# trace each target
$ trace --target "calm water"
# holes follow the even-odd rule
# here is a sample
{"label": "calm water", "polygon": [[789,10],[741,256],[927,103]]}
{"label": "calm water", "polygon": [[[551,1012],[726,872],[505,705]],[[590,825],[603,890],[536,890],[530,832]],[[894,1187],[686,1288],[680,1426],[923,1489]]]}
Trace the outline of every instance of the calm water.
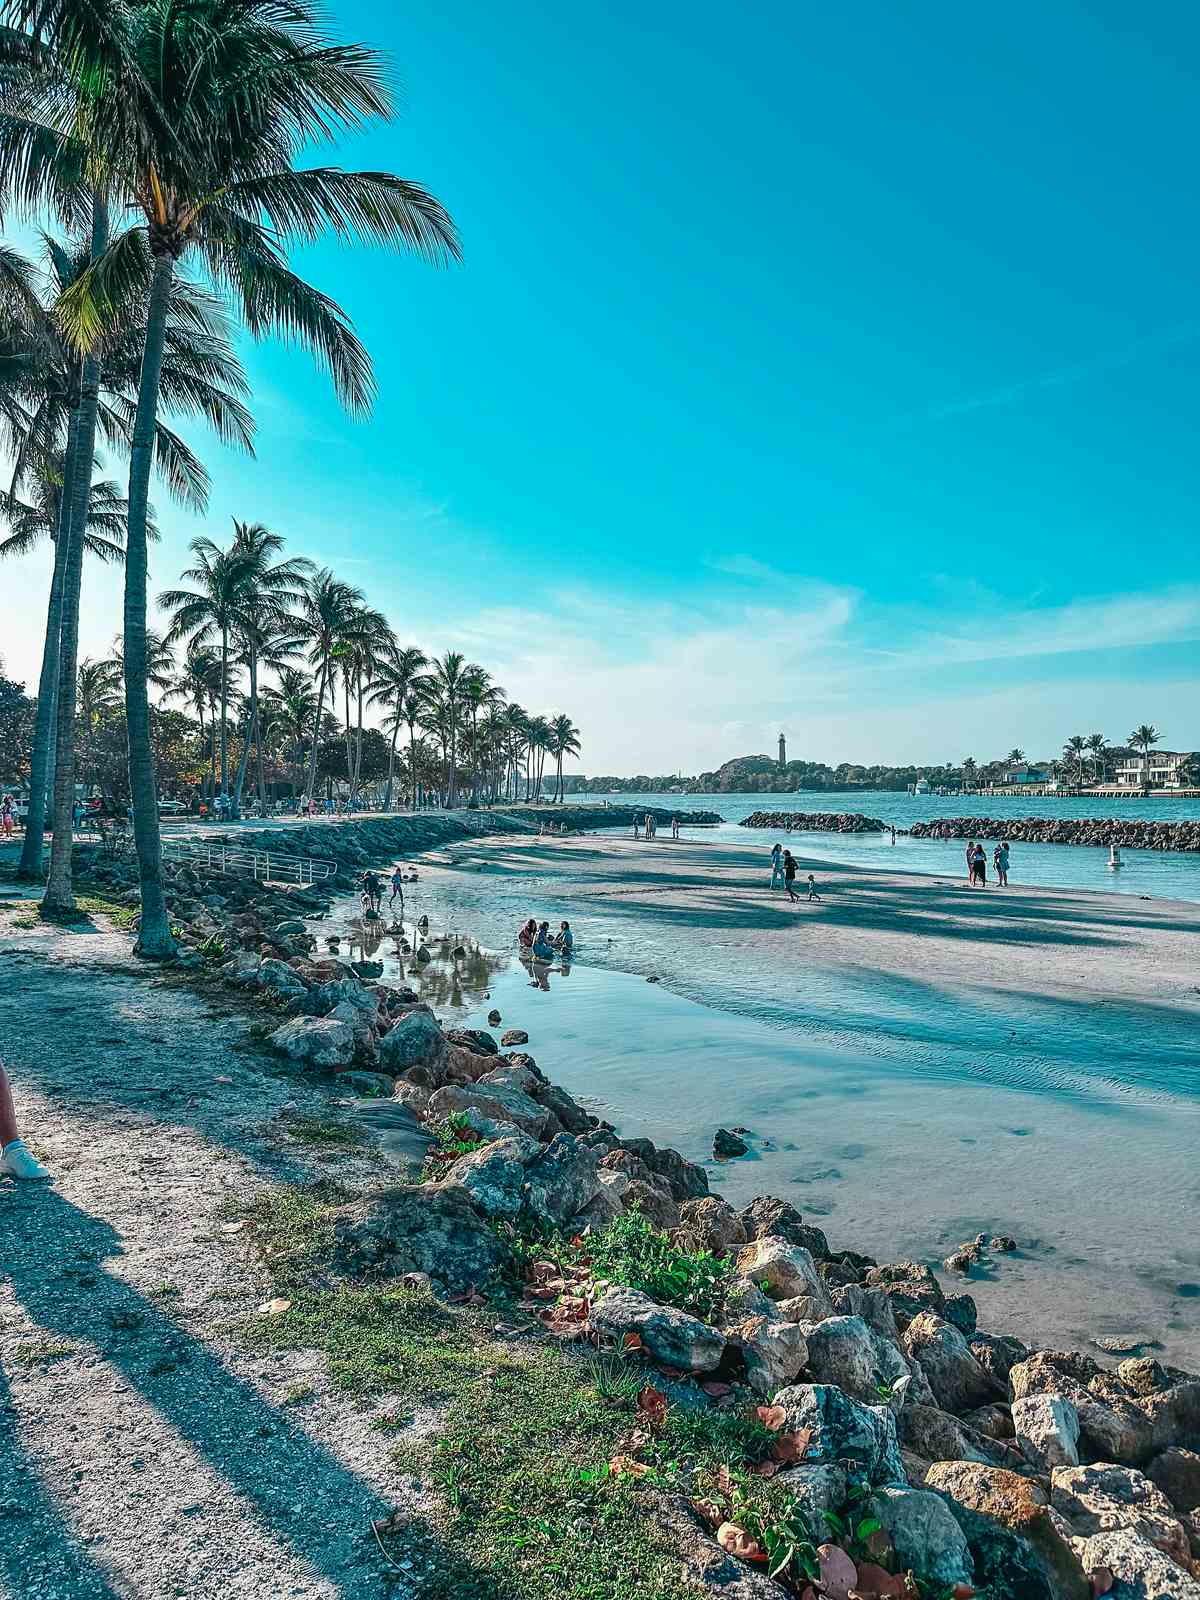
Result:
{"label": "calm water", "polygon": [[[979,814],[997,819],[1097,817],[1175,821],[1200,817],[1200,799],[1086,799],[943,797],[870,792],[834,793],[815,792],[781,795],[612,796],[612,804],[641,802],[658,807],[715,811],[725,819],[718,833],[742,841],[763,839],[765,853],[774,839],[768,830],[749,830],[736,825],[755,811],[858,812],[906,830],[914,821]],[[1200,902],[1200,852],[1123,851],[1125,865],[1118,871],[1109,870],[1107,849],[1014,843],[1010,878],[1013,884],[1092,889]],[[804,834],[799,848],[803,854],[832,861],[927,873],[962,876],[964,842],[899,838],[894,848],[886,834],[843,835]]]}

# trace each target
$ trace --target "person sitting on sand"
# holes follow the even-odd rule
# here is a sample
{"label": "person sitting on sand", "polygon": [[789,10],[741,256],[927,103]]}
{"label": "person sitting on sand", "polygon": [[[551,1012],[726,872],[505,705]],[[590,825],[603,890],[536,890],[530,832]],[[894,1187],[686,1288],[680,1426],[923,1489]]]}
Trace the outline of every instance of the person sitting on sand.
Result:
{"label": "person sitting on sand", "polygon": [[782,858],[784,885],[790,901],[796,902],[797,897],[794,891],[794,883],[797,871],[797,864],[790,851],[785,849]]}
{"label": "person sitting on sand", "polygon": [[2,1062],[0,1062],[0,1178],[34,1182],[49,1182],[53,1175],[32,1154],[19,1136],[13,1099],[8,1079]]}
{"label": "person sitting on sand", "polygon": [[537,920],[531,917],[523,926],[520,931],[518,937],[519,946],[524,950],[532,950],[537,931]]}
{"label": "person sitting on sand", "polygon": [[814,900],[820,902],[821,898],[816,886],[814,874],[810,872],[807,879],[808,889],[808,895],[807,897],[810,902]]}
{"label": "person sitting on sand", "polygon": [[557,954],[549,930],[548,921],[544,921],[538,925],[532,948],[532,954],[536,960],[545,961],[553,961]]}
{"label": "person sitting on sand", "polygon": [[773,891],[784,882],[782,863],[782,847],[777,841],[771,849],[770,856],[772,865],[770,887]]}
{"label": "person sitting on sand", "polygon": [[553,943],[564,960],[570,960],[573,954],[573,935],[571,931],[569,922],[564,920],[560,925],[560,930]]}

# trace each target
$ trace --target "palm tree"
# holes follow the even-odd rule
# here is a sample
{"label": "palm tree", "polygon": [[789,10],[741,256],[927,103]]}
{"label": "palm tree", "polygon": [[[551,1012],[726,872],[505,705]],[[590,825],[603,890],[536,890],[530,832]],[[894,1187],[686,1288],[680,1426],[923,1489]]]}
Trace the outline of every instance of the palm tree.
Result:
{"label": "palm tree", "polygon": [[310,575],[302,591],[296,625],[298,635],[308,647],[308,661],[317,671],[317,697],[314,724],[315,731],[304,800],[311,802],[315,789],[321,724],[327,687],[332,691],[338,652],[357,611],[364,603],[363,592],[335,578],[327,568]]}
{"label": "palm tree", "polygon": [[183,667],[162,696],[164,701],[179,699],[189,703],[197,715],[202,746],[204,742],[206,710],[210,715],[209,766],[209,796],[216,793],[216,705],[219,698],[221,678],[221,661],[218,653],[206,647],[197,647],[188,651]]}
{"label": "palm tree", "polygon": [[411,804],[413,811],[418,808],[419,787],[416,728],[421,722],[428,694],[428,679],[417,677],[413,682],[397,709],[409,731],[409,748],[411,791]]}
{"label": "palm tree", "polygon": [[559,714],[551,721],[549,749],[556,759],[557,778],[554,799],[561,803],[565,797],[563,793],[563,760],[566,755],[578,755],[581,751],[581,742],[578,729],[567,715]]}
{"label": "palm tree", "polygon": [[286,665],[277,669],[278,687],[261,691],[262,700],[269,703],[271,718],[292,742],[296,753],[296,764],[303,764],[305,742],[315,725],[316,697],[310,676],[301,669]]}
{"label": "palm tree", "polygon": [[486,709],[499,707],[506,699],[505,691],[493,682],[490,675],[482,666],[471,664],[464,669],[462,691],[462,700],[469,714],[471,738],[472,801],[477,806],[480,798],[480,771],[478,725],[480,713]]}
{"label": "palm tree", "polygon": [[[83,348],[91,348],[113,304],[123,298],[130,262],[148,247],[154,261],[144,356],[131,451],[124,630],[132,666],[146,626],[146,562],[144,527],[168,298],[177,263],[192,253],[239,304],[247,327],[256,337],[276,331],[303,343],[329,368],[340,397],[355,413],[367,410],[372,394],[371,363],[340,308],[287,269],[285,246],[315,239],[327,230],[415,251],[436,262],[458,257],[454,224],[429,192],[390,174],[323,167],[297,171],[292,163],[308,145],[392,114],[379,56],[364,47],[339,47],[329,38],[319,15],[303,0],[282,7],[271,0],[153,0],[108,15],[109,33],[100,39],[90,21],[94,7],[52,4],[52,38],[79,79],[91,84],[102,71],[109,82],[88,128],[92,146],[142,216],[137,226],[118,233],[76,286],[63,315],[69,332]],[[130,768],[143,904],[138,950],[150,956],[170,956],[175,952],[162,895],[158,826],[147,732],[145,686],[131,670],[128,694]]]}
{"label": "palm tree", "polygon": [[1108,741],[1102,733],[1093,733],[1086,738],[1086,747],[1090,753],[1092,764],[1096,767],[1096,781],[1103,783],[1107,768]]}
{"label": "palm tree", "polygon": [[1074,735],[1069,738],[1064,745],[1063,754],[1068,767],[1074,765],[1076,772],[1076,782],[1078,786],[1082,786],[1085,756],[1087,742],[1082,735]]}
{"label": "palm tree", "polygon": [[388,773],[383,810],[390,810],[391,806],[399,731],[405,722],[403,711],[404,702],[429,658],[416,646],[403,647],[395,646],[375,664],[375,677],[369,698],[370,703],[384,706],[387,711],[384,724],[391,734]]}
{"label": "palm tree", "polygon": [[[358,789],[362,747],[364,699],[375,678],[377,658],[391,653],[396,647],[395,637],[385,617],[378,611],[365,606],[356,610],[345,628],[338,652],[345,695],[345,730],[348,780],[350,785],[349,804],[353,808]],[[356,705],[356,722],[351,727],[351,697]]]}
{"label": "palm tree", "polygon": [[1011,750],[1006,758],[1005,764],[1010,767],[1014,767],[1021,766],[1026,760],[1026,756],[1023,750],[1019,748],[1015,748]]}
{"label": "palm tree", "polygon": [[1146,764],[1146,785],[1148,788],[1149,780],[1150,754],[1152,747],[1160,742],[1161,736],[1156,727],[1149,724],[1141,724],[1129,735],[1128,742],[1131,747],[1142,752],[1143,758]]}
{"label": "palm tree", "polygon": [[446,764],[446,805],[452,809],[457,803],[456,741],[465,694],[465,685],[468,669],[464,656],[458,652],[449,651],[432,662],[429,683],[431,702],[438,710],[438,733],[444,744]]}
{"label": "palm tree", "polygon": [[961,773],[963,785],[969,788],[973,785],[977,772],[977,763],[973,757],[968,756],[961,762]]}

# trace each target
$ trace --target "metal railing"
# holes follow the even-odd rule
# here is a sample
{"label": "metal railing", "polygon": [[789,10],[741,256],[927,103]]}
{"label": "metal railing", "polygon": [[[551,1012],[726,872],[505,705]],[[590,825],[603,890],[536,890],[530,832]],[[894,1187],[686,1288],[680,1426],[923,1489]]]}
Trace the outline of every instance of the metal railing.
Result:
{"label": "metal railing", "polygon": [[251,876],[261,881],[288,882],[303,886],[333,878],[338,872],[338,863],[325,859],[285,855],[186,838],[163,840],[161,848],[164,859],[189,862],[208,872],[231,876]]}

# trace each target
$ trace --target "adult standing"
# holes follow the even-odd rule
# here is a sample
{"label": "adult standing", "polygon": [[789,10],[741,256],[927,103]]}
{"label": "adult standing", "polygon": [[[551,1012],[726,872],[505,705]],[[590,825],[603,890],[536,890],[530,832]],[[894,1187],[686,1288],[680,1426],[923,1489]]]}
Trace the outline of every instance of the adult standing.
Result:
{"label": "adult standing", "polygon": [[978,886],[985,887],[987,882],[987,873],[986,868],[987,858],[984,846],[980,843],[976,845],[974,856],[974,864],[975,880]]}
{"label": "adult standing", "polygon": [[680,834],[678,817],[673,815],[671,826],[673,840],[678,841]]}
{"label": "adult standing", "polygon": [[794,884],[797,872],[797,866],[794,858],[789,850],[783,850],[783,865],[784,885],[790,901],[797,902],[797,897],[794,891]]}
{"label": "adult standing", "polygon": [[9,1082],[2,1062],[0,1062],[0,1176],[20,1181],[44,1182],[50,1181],[52,1174],[32,1154],[19,1136],[13,1099]]}
{"label": "adult standing", "polygon": [[993,857],[993,862],[997,876],[998,885],[1002,887],[1008,887],[1008,874],[1010,849],[1009,844],[1006,840],[1000,842],[995,849]]}
{"label": "adult standing", "polygon": [[976,844],[975,840],[968,840],[965,855],[969,884],[974,885],[975,881],[975,854]]}
{"label": "adult standing", "polygon": [[784,882],[782,863],[782,848],[779,842],[775,842],[770,853],[770,857],[772,865],[770,887],[773,891]]}

